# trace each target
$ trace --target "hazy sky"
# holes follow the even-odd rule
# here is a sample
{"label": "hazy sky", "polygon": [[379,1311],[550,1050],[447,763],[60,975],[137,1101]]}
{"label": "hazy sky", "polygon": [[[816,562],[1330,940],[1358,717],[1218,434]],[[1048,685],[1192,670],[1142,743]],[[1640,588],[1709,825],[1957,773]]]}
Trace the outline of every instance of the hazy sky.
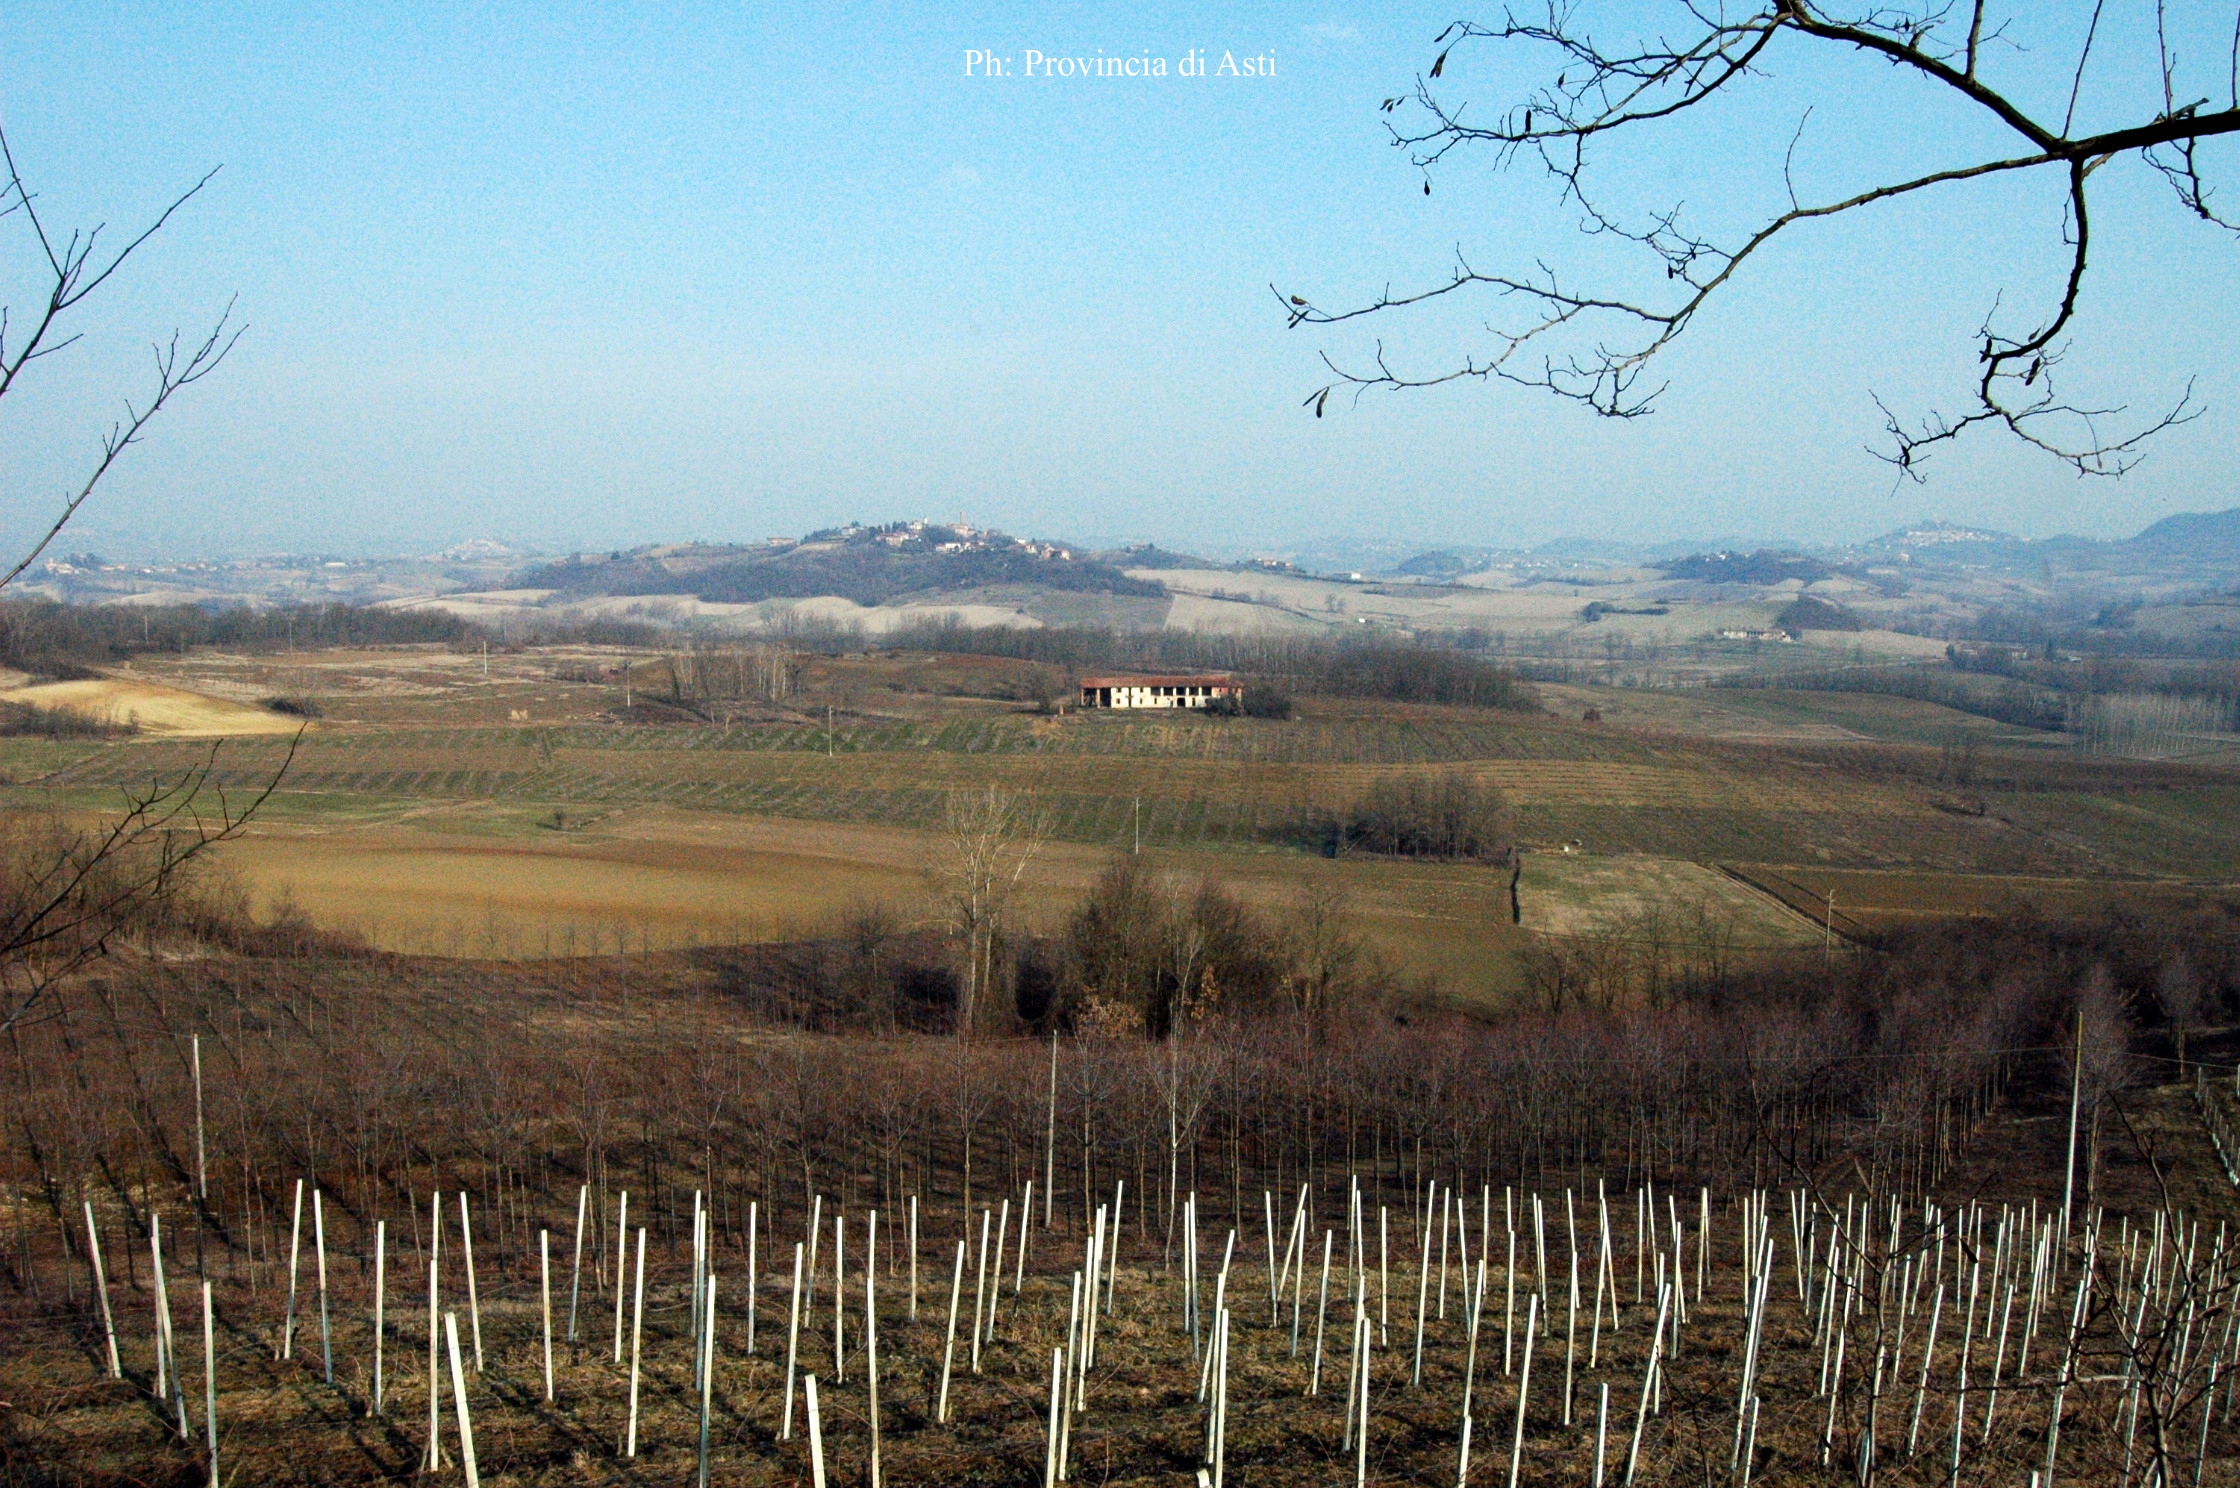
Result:
{"label": "hazy sky", "polygon": [[[135,224],[212,164],[224,171],[85,320],[86,339],[0,408],[0,493],[10,534],[46,508],[144,371],[148,339],[205,322],[234,293],[250,329],[233,360],[137,448],[72,543],[119,552],[422,551],[478,535],[549,549],[788,534],[838,520],[962,514],[1016,531],[1280,552],[1329,535],[1524,545],[1560,536],[1858,538],[1925,515],[2025,531],[2122,535],[2170,512],[2234,505],[2240,244],[2187,218],[2151,172],[2123,160],[2099,177],[2096,268],[2068,370],[2081,397],[2159,406],[2195,375],[2206,412],[2122,483],[2088,482],[1988,436],[1938,457],[1926,489],[1900,485],[1864,449],[1881,431],[1871,392],[1909,413],[1957,402],[1972,362],[1970,335],[1999,294],[2034,307],[2060,269],[2055,177],[1932,196],[1802,235],[1749,272],[1671,359],[1660,413],[1620,426],[1520,389],[1475,384],[1303,412],[1324,349],[1358,355],[1380,334],[1414,368],[1476,348],[1487,301],[1343,335],[1285,329],[1268,283],[1334,304],[1436,280],[1459,247],[1480,267],[1590,273],[1605,263],[1541,179],[1462,153],[1424,180],[1386,141],[1377,102],[1409,88],[1454,6],[815,7],[82,5],[17,2],[0,11],[0,113],[51,222]],[[1790,48],[1734,103],[1611,159],[1613,198],[1642,206],[1684,198],[1699,227],[1730,228],[1779,199],[1781,159],[1809,102],[1793,168],[1807,196],[1851,189],[1890,168],[1961,158],[1995,137],[1959,110],[1872,62]],[[2036,103],[2067,92],[2060,61],[2090,5],[2031,5],[1991,64]],[[2151,75],[2144,5],[2114,2],[2081,115],[2130,121]],[[1022,78],[1028,53],[1166,58],[1166,79]],[[1494,110],[1525,76],[1468,52],[1449,65],[1445,94]],[[1273,77],[1171,76],[1189,51],[1273,59]],[[1012,78],[966,77],[968,48],[1012,58]],[[9,302],[25,297],[21,236],[4,237]]]}

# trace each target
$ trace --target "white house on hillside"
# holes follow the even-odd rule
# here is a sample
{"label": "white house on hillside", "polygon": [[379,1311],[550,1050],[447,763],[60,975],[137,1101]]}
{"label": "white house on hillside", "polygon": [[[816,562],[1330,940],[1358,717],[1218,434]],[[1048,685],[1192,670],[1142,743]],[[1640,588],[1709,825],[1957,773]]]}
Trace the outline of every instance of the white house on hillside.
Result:
{"label": "white house on hillside", "polygon": [[1205,708],[1217,698],[1242,694],[1242,686],[1229,674],[1195,675],[1097,676],[1083,677],[1079,705],[1085,708]]}

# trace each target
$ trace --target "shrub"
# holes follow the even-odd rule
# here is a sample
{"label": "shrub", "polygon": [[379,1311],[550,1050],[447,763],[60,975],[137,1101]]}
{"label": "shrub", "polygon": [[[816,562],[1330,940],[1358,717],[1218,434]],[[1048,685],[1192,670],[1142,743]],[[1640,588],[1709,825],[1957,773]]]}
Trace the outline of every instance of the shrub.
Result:
{"label": "shrub", "polygon": [[[1063,938],[1064,965],[1057,1009],[1058,1021],[1075,1026],[1130,1026],[1156,1039],[1217,1014],[1269,1008],[1314,986],[1322,1001],[1309,1012],[1319,1012],[1358,989],[1353,952],[1332,958],[1326,945],[1319,954],[1208,877],[1191,890],[1146,870],[1135,855],[1116,857],[1075,911]],[[1322,919],[1326,942],[1350,948],[1350,938],[1331,905]],[[1307,923],[1315,918],[1302,911],[1291,918]]]}
{"label": "shrub", "polygon": [[1512,848],[1509,809],[1501,792],[1459,769],[1432,776],[1410,774],[1382,779],[1352,807],[1336,832],[1335,850],[1395,856],[1457,860],[1507,860]]}
{"label": "shrub", "polygon": [[1245,717],[1282,720],[1291,718],[1295,711],[1292,699],[1283,689],[1269,682],[1253,682],[1246,685],[1240,694],[1233,693],[1215,697],[1203,710],[1210,715],[1221,717]]}
{"label": "shrub", "polygon": [[1246,717],[1282,720],[1291,718],[1295,711],[1292,699],[1284,690],[1272,683],[1258,682],[1245,687],[1240,709]]}
{"label": "shrub", "polygon": [[138,733],[136,721],[113,722],[76,710],[64,708],[43,709],[30,704],[12,701],[0,701],[0,736],[34,736],[52,738],[104,738]]}

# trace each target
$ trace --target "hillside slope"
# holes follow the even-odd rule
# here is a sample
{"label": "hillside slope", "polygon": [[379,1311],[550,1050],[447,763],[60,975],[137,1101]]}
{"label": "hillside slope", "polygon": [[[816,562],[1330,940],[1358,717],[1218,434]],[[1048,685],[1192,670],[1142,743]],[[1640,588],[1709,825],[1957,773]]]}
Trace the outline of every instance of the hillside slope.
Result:
{"label": "hillside slope", "polygon": [[515,587],[553,591],[564,597],[688,595],[710,603],[749,604],[767,600],[836,596],[870,607],[933,593],[1021,585],[1062,592],[1161,597],[1166,591],[1157,581],[1131,577],[1108,565],[1075,556],[1062,545],[1024,541],[998,533],[914,523],[876,528],[851,527],[794,541],[755,546],[663,545],[602,558],[578,556],[526,570],[514,579]]}

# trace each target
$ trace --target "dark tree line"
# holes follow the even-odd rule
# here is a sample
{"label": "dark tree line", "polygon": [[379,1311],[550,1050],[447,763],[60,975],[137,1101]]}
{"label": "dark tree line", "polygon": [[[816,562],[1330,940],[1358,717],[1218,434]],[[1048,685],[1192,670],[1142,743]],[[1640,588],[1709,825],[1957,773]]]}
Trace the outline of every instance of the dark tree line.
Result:
{"label": "dark tree line", "polygon": [[1221,635],[1165,630],[1130,633],[1091,627],[977,628],[951,622],[933,622],[894,630],[878,643],[884,649],[992,656],[1051,664],[1069,669],[1222,670],[1299,695],[1468,706],[1531,712],[1540,706],[1534,691],[1512,671],[1464,647],[1376,638],[1345,639]]}
{"label": "dark tree line", "polygon": [[149,653],[181,653],[204,645],[240,650],[275,650],[295,647],[455,643],[486,634],[456,616],[429,610],[398,610],[331,603],[269,607],[69,605],[43,600],[12,600],[0,605],[0,664],[46,677],[65,679],[89,674],[91,668]]}

